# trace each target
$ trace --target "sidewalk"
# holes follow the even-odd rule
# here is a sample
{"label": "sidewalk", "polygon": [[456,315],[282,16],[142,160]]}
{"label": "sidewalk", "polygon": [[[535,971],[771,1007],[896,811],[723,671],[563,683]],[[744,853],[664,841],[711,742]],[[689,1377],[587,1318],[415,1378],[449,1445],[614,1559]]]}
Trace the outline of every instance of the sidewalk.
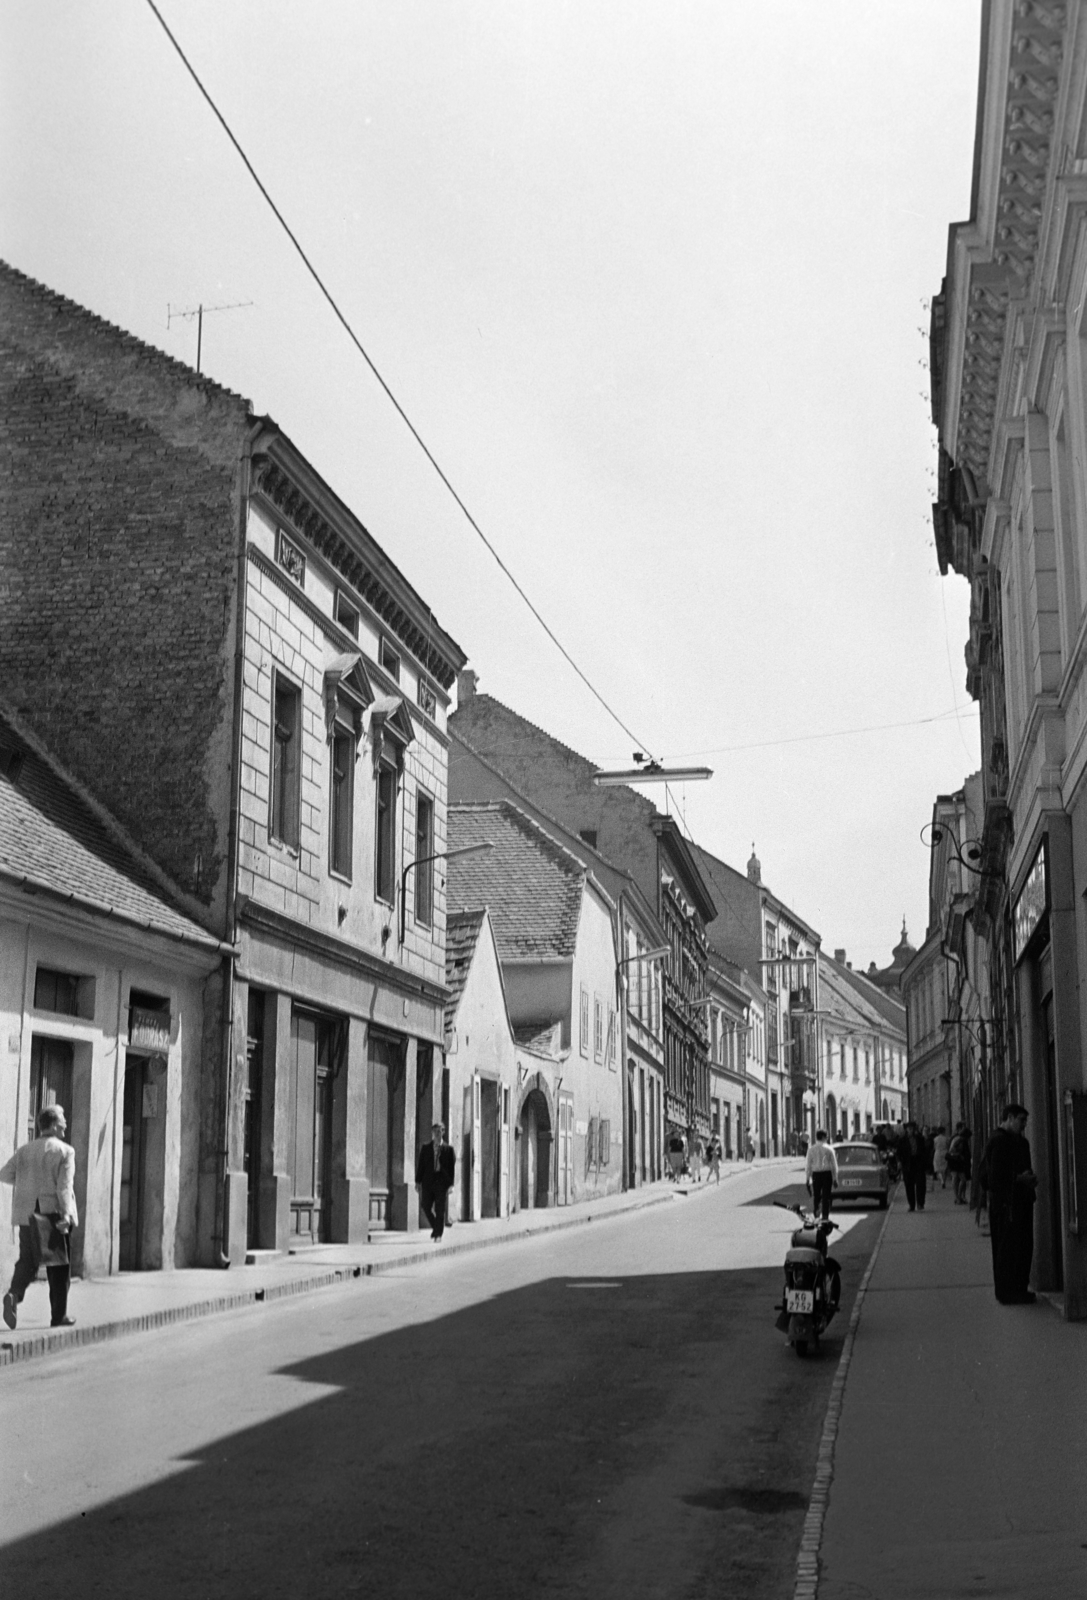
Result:
{"label": "sidewalk", "polygon": [[[452,1225],[440,1245],[432,1242],[427,1231],[375,1233],[367,1244],[302,1247],[290,1254],[256,1252],[250,1265],[223,1270],[194,1268],[163,1272],[133,1272],[73,1282],[69,1305],[76,1327],[51,1330],[45,1281],[31,1286],[19,1311],[19,1326],[14,1332],[0,1325],[0,1366],[54,1352],[317,1290],[372,1275],[601,1220],[699,1194],[712,1186],[664,1181],[568,1207],[518,1212],[509,1217]],[[722,1180],[759,1167],[796,1164],[793,1158],[772,1159],[722,1165]]]}
{"label": "sidewalk", "polygon": [[943,1600],[962,1595],[1038,1600],[1087,1594],[1087,1324],[1067,1324],[1041,1295],[1034,1306],[1000,1306],[992,1291],[990,1240],[977,1230],[971,1210],[953,1205],[951,1190],[930,1193],[924,1213],[909,1213],[901,1188],[893,1204],[861,1309],[845,1381],[819,1558],[818,1600]]}

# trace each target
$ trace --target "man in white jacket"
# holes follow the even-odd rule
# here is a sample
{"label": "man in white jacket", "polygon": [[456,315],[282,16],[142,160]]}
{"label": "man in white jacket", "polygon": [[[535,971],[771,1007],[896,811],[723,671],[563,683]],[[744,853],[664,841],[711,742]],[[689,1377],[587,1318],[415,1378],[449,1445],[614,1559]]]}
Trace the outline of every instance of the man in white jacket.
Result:
{"label": "man in white jacket", "polygon": [[[55,1105],[43,1109],[38,1116],[39,1137],[20,1147],[0,1170],[0,1182],[13,1184],[12,1223],[19,1228],[20,1251],[9,1290],[3,1297],[3,1321],[13,1330],[17,1323],[17,1308],[38,1270],[32,1251],[30,1219],[35,1210],[55,1218],[57,1230],[66,1237],[79,1222],[75,1194],[75,1150],[63,1140],[67,1129],[63,1106]],[[75,1320],[66,1315],[71,1263],[47,1267],[52,1327],[71,1326]]]}
{"label": "man in white jacket", "polygon": [[812,1195],[813,1210],[817,1216],[821,1213],[824,1219],[829,1219],[832,1190],[838,1179],[837,1161],[833,1148],[828,1144],[825,1130],[819,1129],[816,1133],[815,1142],[809,1146],[806,1161],[806,1184]]}

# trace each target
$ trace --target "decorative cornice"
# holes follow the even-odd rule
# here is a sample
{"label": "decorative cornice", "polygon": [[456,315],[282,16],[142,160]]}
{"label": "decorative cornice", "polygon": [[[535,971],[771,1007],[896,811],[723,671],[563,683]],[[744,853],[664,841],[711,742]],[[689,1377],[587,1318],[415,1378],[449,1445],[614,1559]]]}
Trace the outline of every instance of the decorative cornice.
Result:
{"label": "decorative cornice", "polygon": [[446,658],[427,637],[427,632],[412,619],[377,575],[371,570],[345,537],[337,532],[286,473],[269,455],[253,456],[252,489],[262,495],[299,536],[305,539],[360,597],[447,692],[456,680],[457,665]]}
{"label": "decorative cornice", "polygon": [[975,260],[971,269],[965,326],[958,424],[952,452],[957,466],[968,466],[980,484],[987,480],[1010,301],[1026,293],[1033,278],[1038,257],[1054,131],[1067,12],[1064,0],[1015,0],[1000,137],[1001,151],[995,222],[989,262]]}

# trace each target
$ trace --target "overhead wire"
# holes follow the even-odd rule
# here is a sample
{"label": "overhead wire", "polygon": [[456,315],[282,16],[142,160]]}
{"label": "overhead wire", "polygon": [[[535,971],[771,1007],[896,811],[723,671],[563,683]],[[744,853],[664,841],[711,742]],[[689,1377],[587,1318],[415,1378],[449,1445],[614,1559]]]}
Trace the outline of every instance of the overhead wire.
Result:
{"label": "overhead wire", "polygon": [[553,631],[481,528],[360,340],[262,181],[238,140],[153,0],[147,0],[148,5],[202,96],[233,146],[255,184],[329,306],[442,483],[473,530],[544,632],[577,676],[617,726],[643,751],[649,747],[628,726],[594,685]]}

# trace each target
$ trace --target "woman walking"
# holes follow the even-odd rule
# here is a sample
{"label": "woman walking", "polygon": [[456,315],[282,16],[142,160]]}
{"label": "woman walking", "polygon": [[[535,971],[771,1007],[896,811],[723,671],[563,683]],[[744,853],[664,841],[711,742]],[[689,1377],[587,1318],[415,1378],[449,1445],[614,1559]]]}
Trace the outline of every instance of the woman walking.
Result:
{"label": "woman walking", "polygon": [[953,1193],[955,1204],[967,1204],[967,1192],[971,1168],[970,1129],[961,1121],[957,1124],[949,1146],[947,1160],[948,1170],[952,1173]]}
{"label": "woman walking", "polygon": [[933,1165],[934,1179],[939,1179],[941,1188],[946,1188],[947,1182],[949,1141],[943,1125],[939,1125],[936,1130],[933,1145]]}

